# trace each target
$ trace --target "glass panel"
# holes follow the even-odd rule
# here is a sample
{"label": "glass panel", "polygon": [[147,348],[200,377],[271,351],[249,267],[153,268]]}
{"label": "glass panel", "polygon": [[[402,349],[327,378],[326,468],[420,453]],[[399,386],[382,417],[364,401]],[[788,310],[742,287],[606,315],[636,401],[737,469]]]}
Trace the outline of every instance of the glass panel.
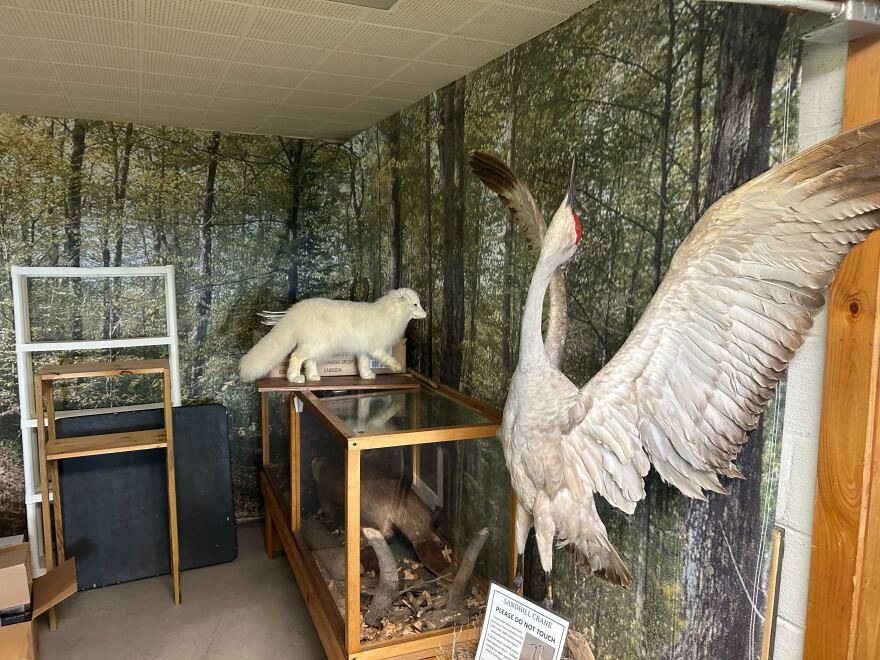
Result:
{"label": "glass panel", "polygon": [[356,433],[368,434],[437,428],[463,425],[488,424],[492,421],[477,411],[430,388],[422,387],[415,389],[388,392],[382,391],[354,395],[350,393],[323,395],[322,401],[343,423]]}
{"label": "glass panel", "polygon": [[267,468],[268,475],[282,497],[283,502],[289,512],[291,505],[290,450],[289,434],[290,430],[290,422],[288,405],[288,395],[284,393],[269,393],[269,454]]}
{"label": "glass panel", "polygon": [[301,538],[311,550],[313,557],[344,620],[345,616],[345,459],[344,450],[314,413],[306,406],[301,416],[300,429],[300,484]]}
{"label": "glass panel", "polygon": [[[361,452],[361,523],[365,530],[377,530],[369,540],[364,532],[361,539],[363,643],[393,640],[430,630],[458,627],[482,621],[489,579],[507,580],[509,485],[497,476],[504,470],[500,447],[494,439],[375,449]],[[433,489],[419,477],[423,456],[433,456]],[[471,576],[468,584],[457,595],[452,583],[456,575]],[[467,556],[473,554],[475,568],[469,570]],[[392,596],[384,604],[378,595],[387,592]],[[472,550],[467,550],[475,539],[479,539]],[[479,532],[487,527],[488,537]]]}

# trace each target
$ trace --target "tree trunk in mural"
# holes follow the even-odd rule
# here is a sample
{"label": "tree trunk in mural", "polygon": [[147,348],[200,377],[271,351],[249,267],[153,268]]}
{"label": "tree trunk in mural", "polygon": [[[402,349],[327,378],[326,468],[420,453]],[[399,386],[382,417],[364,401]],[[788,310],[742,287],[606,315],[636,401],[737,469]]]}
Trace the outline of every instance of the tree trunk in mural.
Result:
{"label": "tree trunk in mural", "polygon": [[[117,149],[117,136],[115,127],[113,128],[114,138],[113,150],[114,168],[113,197],[113,206],[109,216],[114,219],[113,225],[116,232],[112,256],[109,244],[105,243],[102,253],[102,262],[105,267],[118,267],[122,266],[125,226],[125,203],[127,192],[131,155],[133,144],[133,125],[129,123],[125,126],[122,148],[121,159]],[[120,328],[119,317],[113,303],[106,314],[107,326],[105,330],[105,338],[118,337]],[[113,278],[112,282],[107,282],[112,291],[112,300],[117,301],[121,288],[121,281],[117,278]]]}
{"label": "tree trunk in mural", "polygon": [[[683,606],[684,632],[677,651],[678,658],[752,658],[761,635],[749,635],[753,593],[761,593],[753,584],[761,536],[761,473],[763,449],[763,416],[756,431],[751,432],[737,464],[747,479],[728,481],[729,496],[710,494],[708,502],[688,500],[685,517],[685,552]],[[769,156],[771,94],[778,49],[786,26],[787,15],[777,10],[733,5],[726,8],[716,73],[718,90],[716,100],[705,205],[709,204],[767,169]]]}
{"label": "tree trunk in mural", "polygon": [[[504,243],[504,253],[501,334],[502,345],[501,350],[502,366],[505,383],[509,381],[513,371],[512,326],[513,269],[515,221],[509,214],[505,214]],[[518,63],[519,55],[518,51],[513,51],[506,57],[510,83],[510,108],[508,122],[508,143],[509,147],[508,158],[508,163],[511,168],[515,168],[518,97]]]}
{"label": "tree trunk in mural", "polygon": [[691,102],[692,112],[692,126],[693,140],[689,175],[691,182],[691,194],[688,204],[688,214],[691,227],[697,222],[702,210],[700,183],[702,151],[702,129],[703,115],[702,110],[705,61],[706,48],[705,35],[706,4],[700,1],[695,8],[696,18],[696,30],[694,36],[695,61],[693,79],[693,90]]}
{"label": "tree trunk in mural", "polygon": [[659,204],[655,235],[653,262],[653,280],[652,289],[656,291],[662,279],[662,267],[665,261],[663,252],[669,201],[670,139],[673,88],[676,74],[675,66],[676,17],[674,0],[666,0],[666,7],[668,33],[665,54],[664,92],[660,117],[660,169]]}
{"label": "tree trunk in mural", "polygon": [[287,164],[286,168],[288,188],[290,196],[286,219],[287,241],[287,249],[285,254],[287,278],[287,302],[290,306],[299,300],[299,270],[300,248],[299,223],[304,140],[292,138],[279,138],[286,157]]}
{"label": "tree trunk in mural", "polygon": [[205,361],[203,350],[209,324],[212,301],[212,251],[215,195],[215,183],[218,160],[218,153],[221,134],[215,131],[211,135],[207,148],[208,158],[207,172],[202,204],[202,215],[199,227],[199,281],[203,285],[196,304],[196,319],[192,334],[193,356],[192,380],[194,385],[203,374]]}
{"label": "tree trunk in mural", "polygon": [[428,96],[424,103],[424,117],[425,131],[424,144],[425,176],[425,208],[428,239],[427,258],[427,309],[429,314],[425,321],[427,334],[423,352],[423,364],[424,373],[433,378],[433,330],[434,276],[433,261],[434,257],[433,228],[433,176],[431,126],[431,114],[432,96]]}
{"label": "tree trunk in mural", "polygon": [[462,344],[464,333],[464,165],[465,158],[464,130],[465,81],[461,79],[443,88],[440,93],[440,105],[442,128],[439,148],[444,221],[443,269],[443,308],[441,334],[441,353],[440,380],[451,387],[459,387],[462,370]]}
{"label": "tree trunk in mural", "polygon": [[[81,263],[81,235],[83,158],[85,151],[85,141],[88,122],[78,119],[74,121],[72,132],[72,147],[69,164],[66,211],[65,241],[65,249],[67,265],[74,267],[79,267]],[[72,338],[76,340],[82,338],[82,321],[79,304],[81,297],[82,281],[78,278],[72,278],[71,283],[74,303],[73,308],[72,331]]]}
{"label": "tree trunk in mural", "polygon": [[389,138],[391,157],[391,186],[390,195],[391,217],[391,234],[390,238],[392,258],[390,278],[392,288],[399,288],[401,284],[402,262],[402,236],[400,167],[401,153],[401,118],[399,113],[395,113],[389,120],[390,125]]}

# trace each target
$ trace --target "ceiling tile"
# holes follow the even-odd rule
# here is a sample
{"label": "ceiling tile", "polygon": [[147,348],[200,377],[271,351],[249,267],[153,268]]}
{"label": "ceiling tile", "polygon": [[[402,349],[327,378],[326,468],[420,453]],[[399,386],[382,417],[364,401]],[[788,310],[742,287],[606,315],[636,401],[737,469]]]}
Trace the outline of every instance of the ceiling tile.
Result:
{"label": "ceiling tile", "polygon": [[163,52],[220,59],[226,59],[236,43],[236,38],[223,35],[153,26],[145,26],[145,48],[152,51]]}
{"label": "ceiling tile", "polygon": [[193,109],[207,108],[211,100],[211,97],[177,92],[172,92],[161,90],[141,90],[141,98],[143,103],[148,104],[173,106],[195,108]]}
{"label": "ceiling tile", "polygon": [[442,34],[450,34],[457,28],[488,8],[486,4],[477,0],[442,0],[430,2],[423,0],[400,0],[391,10],[381,10],[369,9],[362,20],[365,22],[413,29]]}
{"label": "ceiling tile", "polygon": [[328,116],[328,108],[304,105],[286,104],[278,107],[270,117],[286,120],[295,119],[318,121],[324,121]]}
{"label": "ceiling tile", "polygon": [[56,94],[30,93],[13,91],[0,87],[0,104],[7,106],[13,106],[20,105],[24,106],[37,107],[43,104],[53,107],[65,107],[69,104],[64,96]]}
{"label": "ceiling tile", "polygon": [[343,38],[353,24],[347,21],[265,9],[261,9],[257,12],[248,36],[269,41],[324,48],[332,48]]}
{"label": "ceiling tile", "polygon": [[212,99],[208,107],[209,111],[218,111],[239,113],[243,113],[248,115],[255,120],[272,112],[279,103],[267,100],[247,99],[249,100],[216,97]]}
{"label": "ceiling tile", "polygon": [[329,108],[338,108],[346,106],[357,97],[354,95],[348,95],[324,92],[320,92],[298,89],[293,91],[283,105],[302,105],[319,106]]}
{"label": "ceiling tile", "polygon": [[404,59],[373,56],[360,53],[354,53],[334,51],[316,66],[318,70],[331,73],[378,78],[385,78],[401,69],[409,60]]}
{"label": "ceiling tile", "polygon": [[344,46],[340,50],[377,55],[394,56],[404,58],[410,58],[415,57],[429,48],[438,41],[439,37],[427,33],[415,31],[375,25],[359,24],[346,39]]}
{"label": "ceiling tile", "polygon": [[30,8],[39,10],[117,20],[132,21],[136,20],[138,16],[137,5],[138,0],[30,0],[29,4]]}
{"label": "ceiling tile", "polygon": [[262,5],[267,8],[339,19],[357,20],[366,12],[363,8],[338,2],[326,0],[263,0]]}
{"label": "ceiling tile", "polygon": [[104,44],[128,47],[136,47],[134,23],[94,18],[85,16],[31,11],[31,17],[34,33],[43,38],[73,41],[96,44]]}
{"label": "ceiling tile", "polygon": [[9,35],[27,36],[32,34],[28,17],[26,11],[22,9],[13,7],[0,6],[0,34]]}
{"label": "ceiling tile", "polygon": [[566,14],[554,12],[544,12],[518,7],[507,7],[502,11],[491,11],[478,16],[455,32],[459,35],[476,38],[483,38],[488,34],[493,34],[496,40],[513,44],[525,42],[546,31],[566,19]]}
{"label": "ceiling tile", "polygon": [[355,110],[343,109],[330,119],[335,122],[361,122],[367,126],[372,125],[393,114],[393,112],[380,112],[361,110]]}
{"label": "ceiling tile", "polygon": [[189,93],[200,95],[213,95],[219,83],[215,80],[207,80],[149,73],[142,73],[143,89],[165,90],[165,91]]}
{"label": "ceiling tile", "polygon": [[233,82],[280,87],[292,88],[299,84],[307,75],[307,71],[275,67],[263,66],[241,63],[235,63],[230,66],[226,76],[227,81]]}
{"label": "ceiling tile", "polygon": [[36,79],[14,76],[4,76],[0,75],[0,89],[11,89],[17,92],[40,94],[62,95],[64,92],[61,85],[54,80]]}
{"label": "ceiling tile", "polygon": [[[149,117],[158,121],[154,122],[160,125],[164,122],[169,121],[169,105],[141,104],[141,114],[144,118]],[[173,106],[173,113],[174,117],[182,120],[200,120],[206,110],[198,108]]]}
{"label": "ceiling tile", "polygon": [[361,94],[376,86],[381,80],[377,79],[312,72],[301,84],[299,89],[315,91],[324,91],[336,93],[351,94]]}
{"label": "ceiling tile", "polygon": [[125,86],[137,84],[137,77],[135,73],[127,70],[96,67],[59,63],[55,63],[54,68],[57,78],[69,82],[102,85],[112,85]]}
{"label": "ceiling tile", "polygon": [[195,57],[191,57],[174,54],[145,51],[143,55],[143,68],[145,72],[162,74],[174,76],[204,79],[219,79],[223,74],[225,67],[225,62],[218,60]]}
{"label": "ceiling tile", "polygon": [[274,87],[262,85],[257,85],[227,81],[220,84],[216,92],[216,96],[232,99],[250,99],[267,101],[271,101],[277,104],[285,98],[290,92],[290,87]]}
{"label": "ceiling tile", "polygon": [[55,80],[55,75],[53,67],[51,63],[45,61],[12,59],[0,59],[0,78],[23,77],[30,79],[34,79]]}
{"label": "ceiling tile", "polygon": [[137,102],[129,102],[104,99],[78,98],[74,101],[71,101],[71,110],[74,116],[83,116],[82,112],[95,113],[109,113],[111,116],[116,115],[126,115],[133,116],[137,114]]}
{"label": "ceiling tile", "polygon": [[147,24],[227,35],[234,35],[238,33],[249,7],[245,5],[214,0],[201,0],[197,2],[187,2],[179,0],[145,0],[144,18]]}
{"label": "ceiling tile", "polygon": [[40,39],[15,36],[8,35],[0,38],[0,57],[31,60],[35,59],[40,60],[44,58],[42,43]]}
{"label": "ceiling tile", "polygon": [[510,46],[503,43],[486,41],[461,37],[449,37],[419,58],[428,61],[471,67],[477,67],[494,59],[509,50]]}
{"label": "ceiling tile", "polygon": [[83,99],[98,99],[137,104],[139,95],[137,87],[128,87],[65,82],[63,86],[65,95],[74,103],[78,102]]}
{"label": "ceiling tile", "polygon": [[234,59],[236,61],[267,66],[275,66],[302,69],[310,69],[328,52],[319,48],[305,47],[252,39],[242,39]]}
{"label": "ceiling tile", "polygon": [[113,46],[64,41],[46,40],[45,46],[48,57],[51,61],[92,66],[137,70],[139,65],[139,55],[136,49]]}

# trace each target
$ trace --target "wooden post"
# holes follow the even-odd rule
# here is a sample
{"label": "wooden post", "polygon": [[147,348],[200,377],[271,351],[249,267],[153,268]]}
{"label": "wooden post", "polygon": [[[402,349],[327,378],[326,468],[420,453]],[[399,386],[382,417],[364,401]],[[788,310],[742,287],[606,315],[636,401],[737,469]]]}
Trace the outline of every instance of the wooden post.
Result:
{"label": "wooden post", "polygon": [[301,523],[300,488],[300,413],[297,407],[297,397],[292,392],[289,396],[290,448],[290,473],[291,495],[291,530],[299,531]]}
{"label": "wooden post", "polygon": [[169,518],[170,553],[171,557],[171,571],[173,587],[174,602],[179,605],[181,601],[179,558],[178,523],[177,518],[176,484],[174,458],[173,439],[173,411],[172,411],[170,370],[167,368],[163,370],[163,396],[164,420],[166,439],[166,460]]}
{"label": "wooden post", "polygon": [[[61,505],[61,491],[58,461],[47,461],[47,468],[52,485],[52,516],[54,520],[55,540],[55,552],[56,564],[60,565],[65,559],[64,537],[63,530],[63,519]],[[53,442],[57,439],[55,423],[54,386],[53,381],[47,381],[43,385],[44,389],[45,405],[48,422],[47,427],[48,442]]]}
{"label": "wooden post", "polygon": [[[877,413],[880,356],[880,232],[876,232],[848,255],[836,276],[830,293],[822,412],[812,544],[811,568],[804,659],[870,660],[880,646],[880,566],[875,558],[880,548],[880,532],[876,520],[880,497],[880,452],[878,446],[880,423]],[[873,36],[850,43],[845,87],[844,131],[880,118],[880,37]]]}
{"label": "wooden post", "polygon": [[[43,527],[44,554],[47,573],[54,567],[52,527],[51,520],[48,484],[48,473],[44,419],[43,381],[38,375],[34,381],[35,396],[34,401],[39,463],[41,502],[41,515]],[[55,631],[57,627],[57,619],[54,607],[49,610],[49,622],[50,630]]]}
{"label": "wooden post", "polygon": [[269,405],[268,401],[269,397],[269,392],[261,392],[261,428],[262,450],[262,465],[267,466],[270,461],[269,438]]}
{"label": "wooden post", "polygon": [[345,504],[346,594],[345,641],[346,651],[350,654],[360,651],[360,632],[361,628],[360,605],[360,462],[361,451],[350,446],[345,451]]}

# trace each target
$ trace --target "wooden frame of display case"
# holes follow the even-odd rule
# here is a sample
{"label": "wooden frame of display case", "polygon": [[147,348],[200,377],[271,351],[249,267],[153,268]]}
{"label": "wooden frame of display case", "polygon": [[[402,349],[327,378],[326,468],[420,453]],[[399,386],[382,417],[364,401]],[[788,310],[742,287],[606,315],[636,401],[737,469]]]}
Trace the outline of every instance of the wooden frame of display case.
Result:
{"label": "wooden frame of display case", "polygon": [[[451,628],[411,635],[394,640],[361,644],[359,552],[346,552],[346,615],[344,620],[300,532],[299,460],[300,456],[300,413],[306,408],[316,415],[345,452],[345,548],[360,548],[360,452],[373,449],[495,437],[501,418],[500,412],[452,389],[414,375],[379,375],[375,380],[365,380],[355,377],[325,377],[320,381],[294,385],[281,378],[257,380],[256,386],[261,395],[263,466],[261,471],[260,484],[265,503],[265,537],[267,556],[283,549],[292,568],[326,653],[333,660],[383,660],[387,658],[413,659],[435,657],[439,649],[477,639],[481,629],[479,625]],[[357,396],[368,392],[416,389],[427,387],[476,411],[488,419],[488,423],[391,432],[355,433],[315,395],[315,391],[350,390]],[[289,397],[291,494],[290,510],[267,469],[269,462],[269,394],[273,392],[287,393]],[[511,548],[509,557],[511,576],[515,560],[515,548]]]}

